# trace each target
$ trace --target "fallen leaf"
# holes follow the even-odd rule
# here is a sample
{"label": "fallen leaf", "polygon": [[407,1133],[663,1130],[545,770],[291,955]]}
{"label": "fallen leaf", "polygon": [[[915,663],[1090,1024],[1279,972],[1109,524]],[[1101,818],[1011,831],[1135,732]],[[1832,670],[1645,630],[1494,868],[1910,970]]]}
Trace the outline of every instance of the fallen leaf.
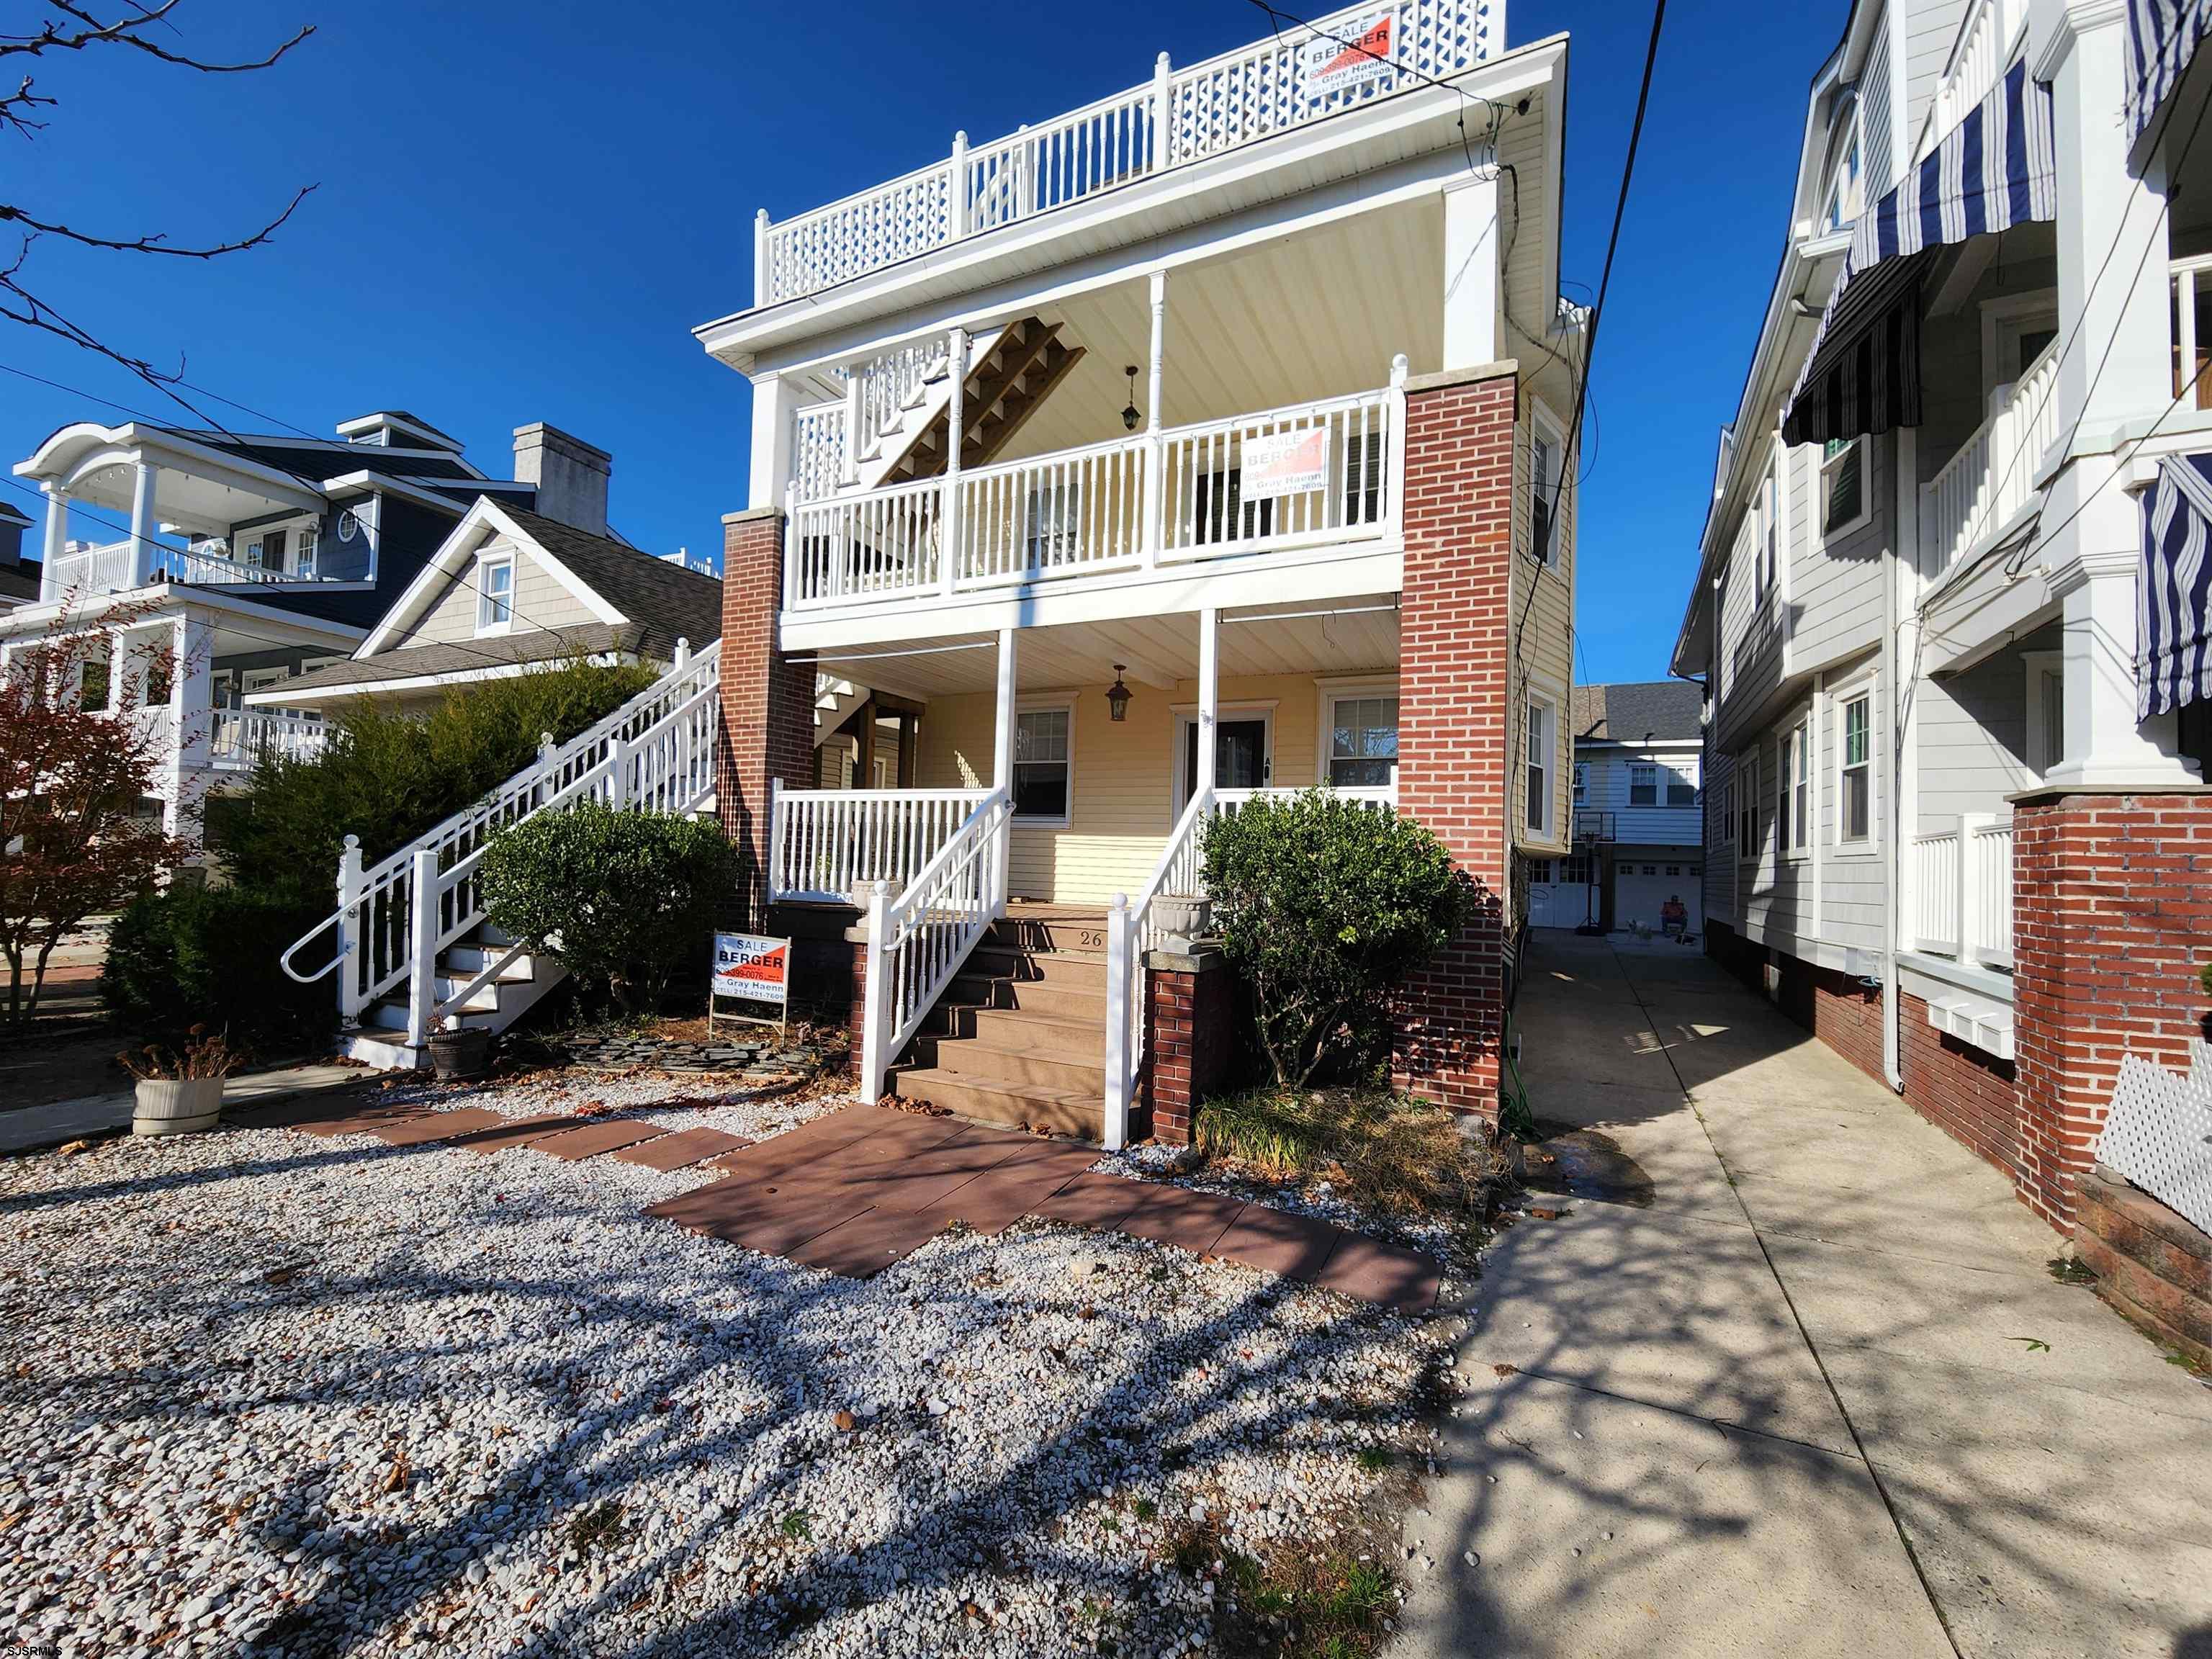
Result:
{"label": "fallen leaf", "polygon": [[842,1432],[852,1432],[856,1425],[856,1419],[848,1409],[840,1408],[835,1414],[834,1422],[837,1430]]}
{"label": "fallen leaf", "polygon": [[286,1266],[270,1270],[264,1275],[264,1282],[275,1285],[288,1285],[298,1277],[301,1268],[296,1266]]}
{"label": "fallen leaf", "polygon": [[1501,1378],[1507,1377],[1519,1374],[1519,1368],[1514,1364],[1501,1362],[1493,1364],[1492,1369],[1495,1375]]}

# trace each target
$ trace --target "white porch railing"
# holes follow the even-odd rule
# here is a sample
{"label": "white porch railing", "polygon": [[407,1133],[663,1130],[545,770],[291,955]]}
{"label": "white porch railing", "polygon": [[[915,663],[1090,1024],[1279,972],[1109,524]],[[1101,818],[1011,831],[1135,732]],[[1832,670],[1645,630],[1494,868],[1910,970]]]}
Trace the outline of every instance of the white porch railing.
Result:
{"label": "white porch railing", "polygon": [[2212,337],[2199,327],[2203,319],[2199,307],[2206,297],[2212,296],[2212,254],[2172,260],[2170,264],[2174,338],[2173,397],[2186,398],[2190,406],[2200,410],[2212,407],[2212,375],[2203,373],[2212,359]]}
{"label": "white porch railing", "polygon": [[1914,159],[1915,166],[1996,88],[2011,58],[2011,49],[2027,18],[2027,0],[1972,0],[1958,34],[1933,100]]}
{"label": "white porch railing", "polygon": [[[1273,37],[1177,71],[1161,53],[1151,81],[1006,137],[972,148],[957,134],[950,158],[776,225],[762,210],[756,225],[754,307],[758,308],[812,294],[972,235],[1012,224],[1133,181],[1461,73],[1489,58],[1504,36],[1504,0],[1374,0],[1315,19],[1314,31],[1288,26]],[[1367,36],[1381,26],[1372,61],[1332,70],[1326,66],[1344,52],[1331,39]]]}
{"label": "white porch railing", "polygon": [[954,833],[896,897],[884,880],[876,883],[867,902],[861,1098],[879,1097],[888,1066],[908,1042],[983,933],[1006,909],[1006,846],[1011,819],[1010,797],[1003,788],[992,790],[969,811]]}
{"label": "white porch railing", "polygon": [[[1204,847],[1206,827],[1215,817],[1232,813],[1256,799],[1290,799],[1305,792],[1289,787],[1207,789],[1194,795],[1173,830],[1150,878],[1133,902],[1117,893],[1109,908],[1103,1142],[1109,1151],[1124,1146],[1145,1050],[1144,953],[1160,948],[1168,934],[1159,918],[1161,899],[1205,897]],[[1395,785],[1329,789],[1327,793],[1386,811],[1395,811]]]}
{"label": "white porch railing", "polygon": [[2013,965],[2013,825],[1984,814],[1964,814],[1959,830],[1917,836],[1911,844],[1909,866],[1911,932],[1915,949],[1970,963],[2008,969]]}
{"label": "white porch railing", "polygon": [[144,578],[141,580],[133,542],[127,540],[75,548],[66,551],[41,573],[41,601],[52,603],[73,590],[82,596],[129,590],[160,580],[202,585],[300,583],[318,580],[318,577],[253,566],[204,550],[149,543]]}
{"label": "white porch railing", "polygon": [[322,719],[277,714],[266,710],[218,708],[211,712],[210,763],[222,770],[250,770],[264,755],[274,753],[293,760],[308,759],[319,753],[327,739],[328,729]]}
{"label": "white porch railing", "polygon": [[1938,578],[1984,540],[1998,532],[2039,496],[2038,475],[2059,433],[2057,393],[2058,349],[2054,340],[2014,384],[1999,386],[1990,394],[1990,414],[1932,481],[1922,488],[1922,546],[1927,550],[1929,578]]}
{"label": "white porch railing", "polygon": [[795,418],[790,495],[793,503],[822,500],[832,496],[847,480],[848,412],[846,404],[834,403],[800,410]]}
{"label": "white porch railing", "polygon": [[[474,988],[441,1000],[436,996],[436,957],[484,921],[477,868],[492,835],[540,811],[597,797],[616,805],[670,812],[695,811],[714,793],[720,643],[693,657],[679,649],[679,662],[647,690],[564,745],[547,745],[538,759],[480,801],[367,870],[352,836],[340,863],[337,910],[288,948],[280,963],[289,976],[304,984],[337,973],[341,1015],[349,1024],[371,1003],[404,983],[408,988],[407,1042],[417,1048]],[[307,945],[334,935],[336,953],[316,969],[302,971],[293,960]]]}
{"label": "white porch railing", "polygon": [[770,899],[866,903],[862,890],[882,880],[902,890],[912,882],[991,794],[988,790],[791,790],[772,784],[769,882]]}
{"label": "white porch railing", "polygon": [[[1401,520],[1405,357],[1399,356],[1386,389],[1141,434],[1091,446],[793,507],[785,605],[794,609],[896,600],[1092,574],[1164,561],[1195,561],[1322,544],[1388,538]],[[1269,478],[1255,477],[1262,445]]]}
{"label": "white porch railing", "polygon": [[128,590],[137,585],[132,542],[126,541],[70,549],[41,568],[41,601],[52,603],[73,592],[81,597]]}

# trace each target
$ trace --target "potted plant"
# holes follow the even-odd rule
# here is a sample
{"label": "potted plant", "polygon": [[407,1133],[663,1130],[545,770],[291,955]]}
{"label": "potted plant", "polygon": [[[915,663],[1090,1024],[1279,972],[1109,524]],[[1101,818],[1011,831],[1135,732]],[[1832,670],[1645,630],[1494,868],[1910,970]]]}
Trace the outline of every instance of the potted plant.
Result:
{"label": "potted plant", "polygon": [[463,1026],[457,1018],[450,1019],[447,1026],[432,1033],[428,1044],[434,1075],[439,1082],[473,1081],[489,1073],[492,1032],[482,1028]]}
{"label": "potted plant", "polygon": [[227,1075],[240,1063],[241,1056],[229,1049],[222,1035],[207,1036],[204,1025],[196,1024],[188,1031],[186,1042],[172,1051],[153,1042],[118,1054],[118,1060],[136,1079],[133,1134],[155,1136],[179,1134],[212,1128],[217,1124]]}
{"label": "potted plant", "polygon": [[1207,935],[1212,928],[1212,902],[1210,896],[1160,894],[1153,899],[1153,921],[1163,937],[1192,941]]}

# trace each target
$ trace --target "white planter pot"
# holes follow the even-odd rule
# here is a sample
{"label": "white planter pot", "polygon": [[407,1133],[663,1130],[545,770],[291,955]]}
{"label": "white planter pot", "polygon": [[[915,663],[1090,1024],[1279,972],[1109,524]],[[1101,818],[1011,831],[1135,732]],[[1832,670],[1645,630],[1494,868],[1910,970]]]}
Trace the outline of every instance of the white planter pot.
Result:
{"label": "white planter pot", "polygon": [[219,1120],[225,1079],[216,1077],[184,1079],[141,1080],[137,1083],[133,1127],[133,1134],[154,1136],[179,1134],[214,1128]]}

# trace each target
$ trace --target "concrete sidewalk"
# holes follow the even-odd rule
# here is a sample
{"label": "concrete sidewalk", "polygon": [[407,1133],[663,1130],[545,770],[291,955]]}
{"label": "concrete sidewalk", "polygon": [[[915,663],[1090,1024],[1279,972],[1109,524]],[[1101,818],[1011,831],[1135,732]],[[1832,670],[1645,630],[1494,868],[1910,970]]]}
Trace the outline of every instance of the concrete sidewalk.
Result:
{"label": "concrete sidewalk", "polygon": [[2015,1202],[2006,1181],[1699,956],[1678,947],[1540,935],[1517,1012],[1526,1079],[1540,1121],[1607,1135],[1650,1177],[1649,1206],[1569,1197],[1559,1220],[1524,1220],[1489,1254],[1460,1369],[1470,1390],[1448,1431],[1451,1464],[1408,1532],[1438,1565],[1417,1580],[1399,1653],[1439,1656],[1745,1655],[2206,1659],[2212,1655],[2212,1395],[2080,1288],[2055,1282],[2046,1267],[2062,1241]]}
{"label": "concrete sidewalk", "polygon": [[[129,1130],[133,1115],[133,1094],[128,1091],[118,1091],[0,1112],[0,1157],[46,1149],[84,1138]],[[225,1112],[275,1104],[302,1096],[358,1084],[373,1074],[360,1067],[323,1064],[309,1064],[233,1075],[228,1080],[224,1096]]]}

